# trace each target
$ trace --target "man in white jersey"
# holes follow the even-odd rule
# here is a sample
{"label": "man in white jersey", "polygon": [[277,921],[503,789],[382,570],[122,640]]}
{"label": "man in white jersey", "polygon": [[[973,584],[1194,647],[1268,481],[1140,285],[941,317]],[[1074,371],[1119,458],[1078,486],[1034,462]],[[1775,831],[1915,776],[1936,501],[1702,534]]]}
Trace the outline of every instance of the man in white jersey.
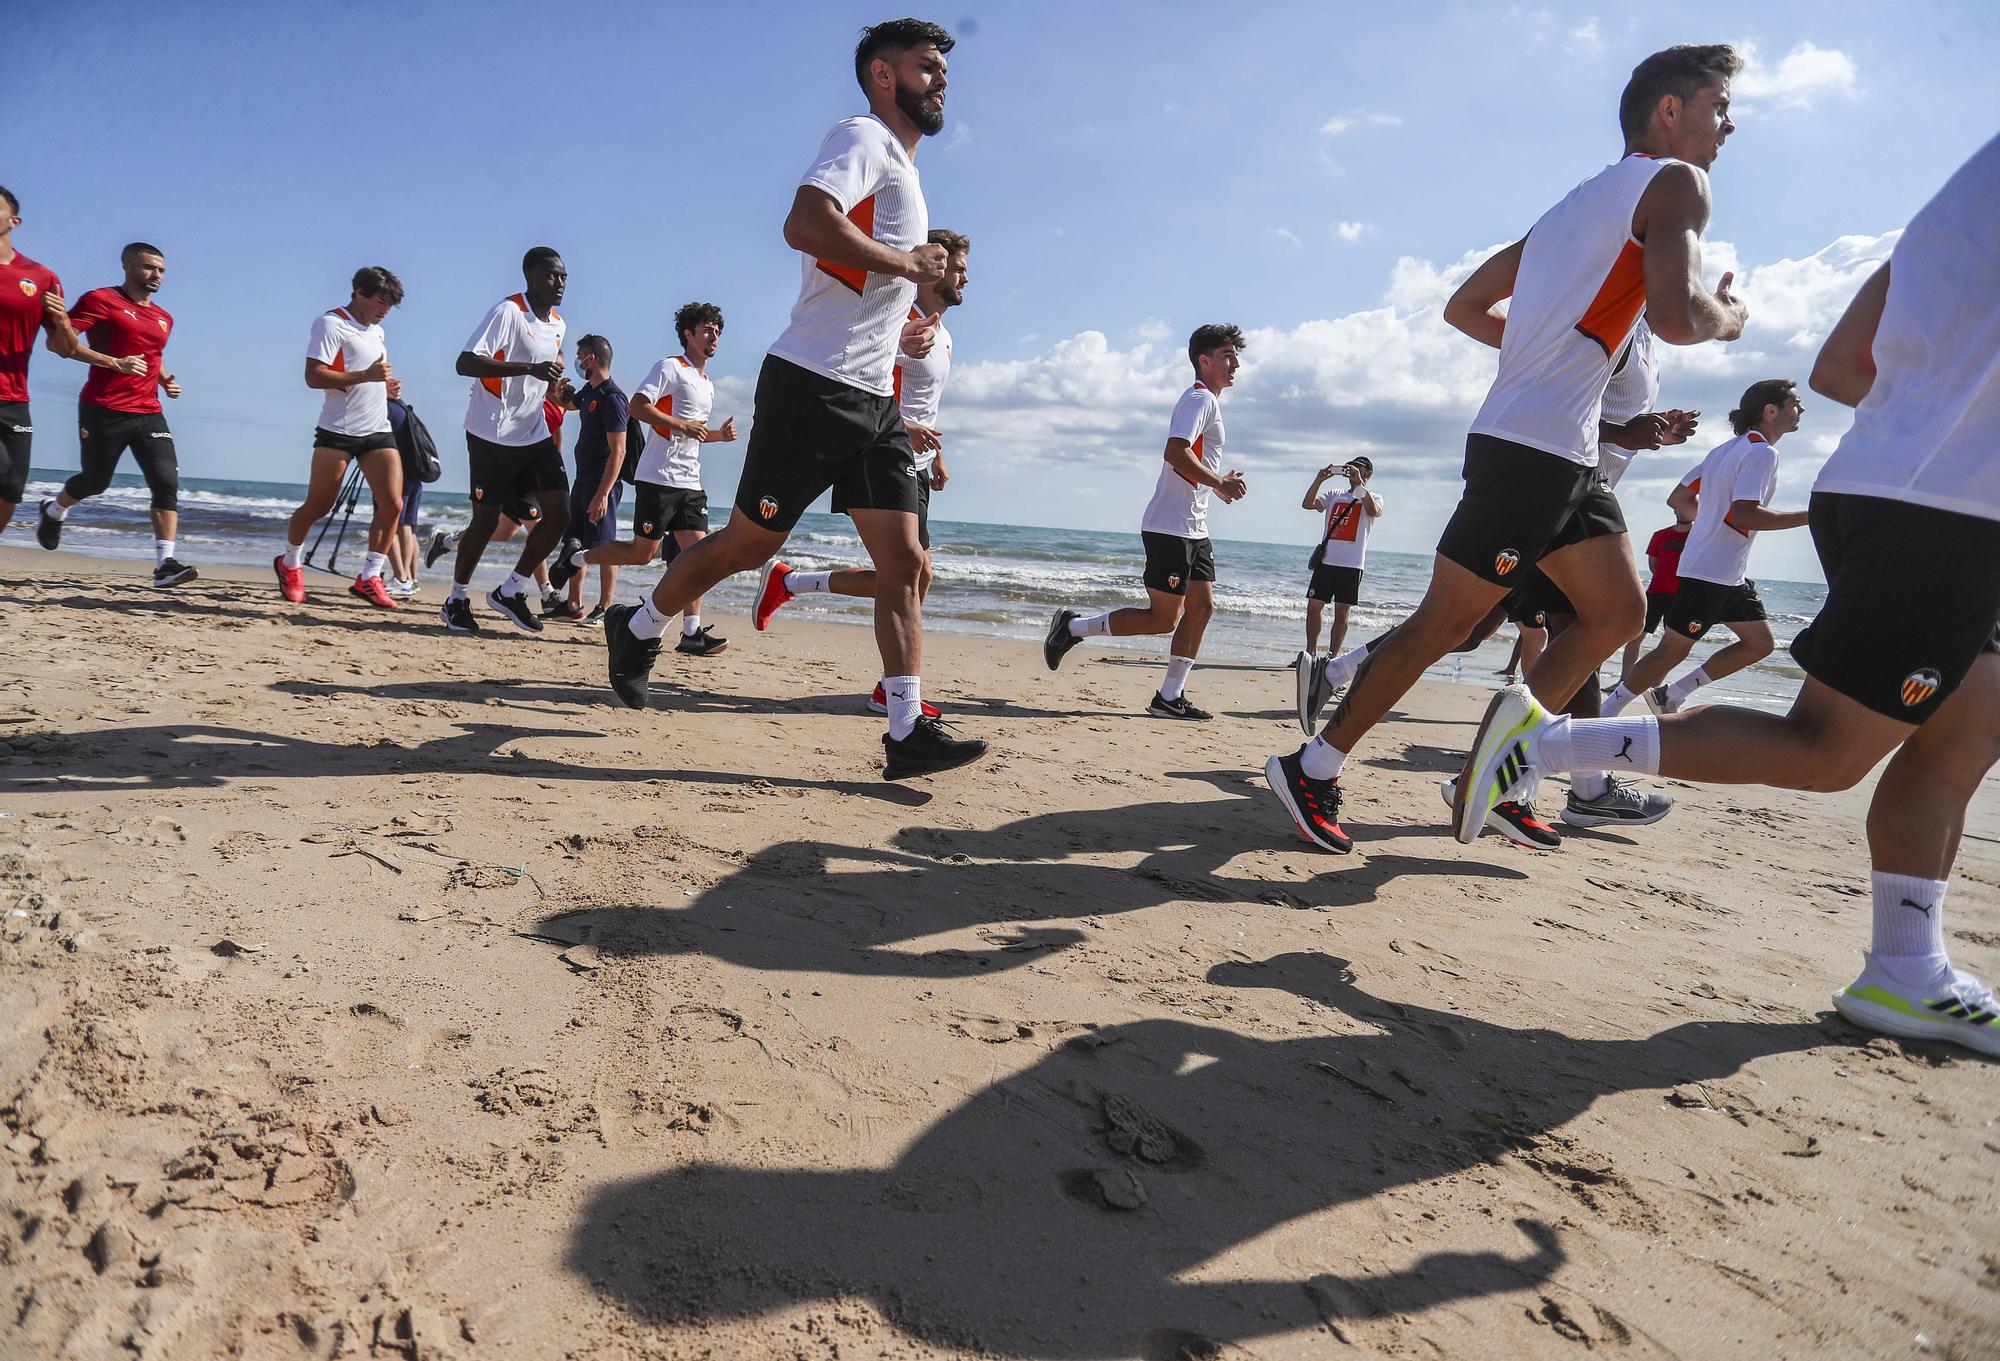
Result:
{"label": "man in white jersey", "polygon": [[1668,715],[1592,720],[1552,718],[1519,686],[1497,695],[1477,733],[1460,781],[1473,794],[1454,828],[1464,841],[1486,802],[1543,773],[1588,766],[1655,772],[1678,779],[1830,791],[1851,788],[1889,754],[1868,813],[1867,838],[1873,870],[1873,937],[1860,976],[1833,996],[1836,1008],[1855,1024],[1897,1035],[1949,1040],[2000,1056],[2000,1005],[1990,988],[1952,967],[1944,946],[1943,904],[1969,801],[2000,755],[2000,270],[2000,137],[1984,145],[1913,218],[1890,259],[1862,288],[1828,338],[1810,381],[1819,394],[1857,407],[1854,423],[1821,471],[1809,503],[1809,523],[1828,583],[1826,602],[1791,650],[1808,677],[1785,716],[1719,704]]}
{"label": "man in white jersey", "polygon": [[531,492],[541,513],[527,536],[514,570],[487,598],[517,629],[540,633],[543,625],[527,593],[537,568],[561,540],[568,526],[568,478],[544,405],[563,373],[565,324],[556,308],[566,289],[567,268],[554,248],[538,245],[523,258],[524,291],[501,300],[491,308],[458,357],[456,372],[474,379],[465,420],[470,468],[472,519],[459,538],[451,592],[439,616],[452,632],[478,632],[469,601],[470,580],[499,522],[503,503],[520,488]]}
{"label": "man in white jersey", "polygon": [[[1343,465],[1328,464],[1317,473],[1302,501],[1301,508],[1322,514],[1322,526],[1318,542],[1310,558],[1305,627],[1308,646],[1295,661],[1295,666],[1305,667],[1315,659],[1325,603],[1335,605],[1334,620],[1328,632],[1328,656],[1339,656],[1346,635],[1350,610],[1357,604],[1366,558],[1366,546],[1374,522],[1384,512],[1381,497],[1365,485],[1373,472],[1372,461],[1362,455]],[[1347,488],[1321,490],[1336,475],[1347,478]]]}
{"label": "man in white jersey", "polygon": [[[700,455],[703,444],[737,439],[733,417],[709,429],[715,388],[706,371],[717,350],[724,323],[721,309],[713,303],[691,302],[676,310],[674,322],[683,353],[658,360],[633,395],[629,413],[658,434],[647,442],[634,475],[633,539],[573,550],[551,567],[551,581],[559,590],[584,564],[645,565],[655,561],[668,534],[683,551],[708,534],[708,500],[702,485]],[[701,597],[686,605],[677,653],[707,657],[726,649],[728,643],[701,623]]]}
{"label": "man in white jersey", "polygon": [[926,239],[930,224],[913,157],[919,141],[943,129],[949,33],[935,24],[907,18],[866,28],[855,52],[855,72],[871,111],[836,123],[801,180],[785,225],[785,241],[801,254],[802,284],[789,325],[765,358],[757,384],[753,423],[732,515],[726,526],[678,556],[647,601],[636,608],[614,607],[605,617],[610,683],[622,703],[639,708],[647,703],[647,679],[670,621],[723,577],[770,561],[813,500],[830,488],[847,508],[877,570],[875,622],[889,712],[884,774],[891,780],[949,769],[980,758],[987,744],[954,737],[921,707],[921,569],[915,456],[894,396],[893,373],[896,352],[925,353],[935,334],[936,316],[907,320],[918,287],[942,277],[948,252]]}
{"label": "man in white jersey", "polygon": [[[948,250],[945,274],[934,282],[920,285],[909,319],[916,323],[929,316],[938,317],[927,354],[898,354],[894,372],[895,393],[916,458],[919,542],[924,552],[919,584],[919,599],[926,599],[933,576],[927,515],[932,491],[942,491],[949,479],[943,456],[939,411],[953,356],[952,337],[942,321],[943,312],[962,304],[969,279],[969,237],[946,229],[932,228],[927,240]],[[775,611],[800,595],[824,593],[873,598],[877,579],[872,568],[846,568],[813,572],[797,571],[775,557],[763,569],[752,622],[759,631],[766,630]],[[883,688],[879,683],[866,705],[874,713],[888,712]],[[941,712],[926,700],[922,712],[935,717]],[[834,511],[844,511],[847,506],[835,502]]]}
{"label": "man in white jersey", "polygon": [[[1751,385],[1729,419],[1737,435],[1716,448],[1678,485],[1670,502],[1679,510],[1683,498],[1698,498],[1699,505],[1679,565],[1679,586],[1665,615],[1662,642],[1633,666],[1631,673],[1603,702],[1602,717],[1615,717],[1642,694],[1654,713],[1675,713],[1698,688],[1760,661],[1774,650],[1775,641],[1755,582],[1746,577],[1752,540],[1760,531],[1804,527],[1809,513],[1774,511],[1768,505],[1777,488],[1779,440],[1797,429],[1805,409],[1791,379],[1765,379]],[[1718,622],[1729,627],[1737,640],[1687,675],[1663,684],[1696,643]]]}
{"label": "man in white jersey", "polygon": [[1483,263],[1446,304],[1446,321],[1501,352],[1495,382],[1467,438],[1464,494],[1440,540],[1432,581],[1418,610],[1368,658],[1322,734],[1296,753],[1270,758],[1265,773],[1274,793],[1306,838],[1325,849],[1346,852],[1353,843],[1338,823],[1339,775],[1350,750],[1430,666],[1457,645],[1530,568],[1538,566],[1575,606],[1577,620],[1536,659],[1531,680],[1559,708],[1606,657],[1641,629],[1644,603],[1619,507],[1597,471],[1602,397],[1616,360],[1643,311],[1660,340],[1681,345],[1740,336],[1747,310],[1729,293],[1730,275],[1712,292],[1701,283],[1699,240],[1710,211],[1707,172],[1733,126],[1728,117],[1730,82],[1742,63],[1732,47],[1678,46],[1650,56],[1636,67],[1619,101],[1625,156],[1583,182],[1538,220],[1526,237]]}
{"label": "man in white jersey", "polygon": [[1187,351],[1197,379],[1176,402],[1154,493],[1141,518],[1141,536],[1147,559],[1143,578],[1150,602],[1146,608],[1129,607],[1086,616],[1067,608],[1056,609],[1044,639],[1045,664],[1054,671],[1068,651],[1089,636],[1138,636],[1171,633],[1167,673],[1146,710],[1156,717],[1207,722],[1213,716],[1188,700],[1184,689],[1214,607],[1215,560],[1206,517],[1211,493],[1232,504],[1248,492],[1244,475],[1238,470],[1223,471],[1224,434],[1219,394],[1234,383],[1245,341],[1240,329],[1231,324],[1206,324],[1194,330]]}
{"label": "man in white jersey", "polygon": [[332,510],[350,459],[358,459],[375,504],[363,569],[349,588],[351,594],[378,608],[397,609],[381,577],[396,535],[403,497],[403,466],[389,414],[389,400],[401,396],[401,383],[392,376],[381,322],[404,298],[400,279],[384,267],[364,267],[353,275],[349,304],[322,314],[312,324],[305,363],[305,385],[325,393],[318,427],[314,430],[308,490],[305,499],[289,520],[285,550],[272,561],[282,599],[302,604],[307,598],[302,565],[305,541],[313,525]]}

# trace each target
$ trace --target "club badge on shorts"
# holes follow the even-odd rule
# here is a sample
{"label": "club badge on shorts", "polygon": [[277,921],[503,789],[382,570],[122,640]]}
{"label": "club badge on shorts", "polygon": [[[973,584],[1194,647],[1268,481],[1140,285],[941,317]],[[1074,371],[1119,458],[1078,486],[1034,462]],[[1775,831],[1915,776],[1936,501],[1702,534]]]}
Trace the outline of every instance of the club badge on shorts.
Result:
{"label": "club badge on shorts", "polygon": [[775,517],[779,510],[779,502],[773,497],[767,495],[759,499],[758,510],[761,518],[767,521]]}
{"label": "club badge on shorts", "polygon": [[1178,589],[1182,584],[1182,578],[1178,575],[1171,575],[1168,577],[1169,589]]}
{"label": "club badge on shorts", "polygon": [[1906,677],[1901,684],[1901,701],[1907,707],[1914,707],[1927,701],[1935,695],[1941,686],[1941,675],[1933,668],[1920,668]]}
{"label": "club badge on shorts", "polygon": [[1687,622],[1686,629],[1687,633],[1691,636],[1699,637],[1705,626],[1700,620]]}
{"label": "club badge on shorts", "polygon": [[1496,555],[1494,563],[1494,568],[1497,574],[1504,577],[1510,574],[1519,566],[1520,556],[1515,550],[1505,549]]}

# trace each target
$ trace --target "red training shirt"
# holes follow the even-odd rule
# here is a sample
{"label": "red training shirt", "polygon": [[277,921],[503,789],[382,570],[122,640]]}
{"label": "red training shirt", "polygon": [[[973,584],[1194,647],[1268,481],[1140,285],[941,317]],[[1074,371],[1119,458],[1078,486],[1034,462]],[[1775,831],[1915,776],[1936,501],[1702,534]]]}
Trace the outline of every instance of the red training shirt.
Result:
{"label": "red training shirt", "polygon": [[1657,531],[1648,543],[1647,554],[1659,563],[1647,589],[1650,594],[1676,594],[1678,589],[1678,566],[1688,538],[1687,533],[1668,527]]}
{"label": "red training shirt", "polygon": [[145,375],[127,375],[108,368],[92,367],[80,399],[118,412],[157,413],[162,410],[158,389],[163,371],[162,356],[173,326],[173,317],[156,304],[136,304],[118,287],[92,289],[68,309],[74,329],[85,335],[89,347],[110,357],[145,356],[149,363]]}
{"label": "red training shirt", "polygon": [[18,252],[10,262],[0,265],[0,402],[27,402],[27,372],[35,341],[45,324],[44,297],[61,293],[61,283],[52,271]]}

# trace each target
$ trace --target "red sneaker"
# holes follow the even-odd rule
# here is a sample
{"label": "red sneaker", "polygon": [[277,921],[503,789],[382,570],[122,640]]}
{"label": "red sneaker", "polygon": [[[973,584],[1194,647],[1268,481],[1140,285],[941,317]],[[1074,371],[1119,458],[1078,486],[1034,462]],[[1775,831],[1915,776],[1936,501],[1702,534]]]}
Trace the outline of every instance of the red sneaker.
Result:
{"label": "red sneaker", "polygon": [[349,593],[378,608],[393,610],[400,608],[397,601],[390,597],[382,580],[375,576],[363,576],[357,578],[349,588]]}
{"label": "red sneaker", "polygon": [[282,598],[293,604],[305,603],[307,596],[302,568],[287,567],[281,554],[273,558],[273,565],[278,581]]}
{"label": "red sneaker", "polygon": [[774,558],[763,566],[758,594],[753,612],[753,625],[759,631],[767,630],[771,616],[783,605],[796,597],[784,587],[783,581],[790,569],[783,561]]}
{"label": "red sneaker", "polygon": [[[884,687],[879,681],[867,703],[868,709],[873,713],[885,716],[888,712]],[[920,701],[922,716],[932,718],[941,718],[941,710],[927,701]]]}

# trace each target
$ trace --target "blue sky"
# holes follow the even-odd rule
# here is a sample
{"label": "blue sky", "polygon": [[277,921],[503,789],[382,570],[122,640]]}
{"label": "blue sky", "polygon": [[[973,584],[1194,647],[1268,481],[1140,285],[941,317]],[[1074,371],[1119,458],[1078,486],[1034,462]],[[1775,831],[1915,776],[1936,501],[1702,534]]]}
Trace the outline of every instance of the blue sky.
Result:
{"label": "blue sky", "polygon": [[[1633,62],[1673,40],[1750,43],[1754,62],[1737,89],[1740,129],[1715,169],[1714,263],[1744,270],[1753,329],[1732,351],[1669,353],[1663,399],[1720,417],[1752,378],[1806,372],[1818,337],[1909,215],[1995,127],[2000,11],[1979,4],[1672,6],[1641,20],[1585,5],[1363,8],[1356,5],[964,4],[928,14],[956,31],[947,129],[919,151],[933,221],[973,235],[972,288],[952,321],[959,367],[943,408],[954,483],[936,505],[942,517],[1131,530],[1151,486],[1173,393],[1187,380],[1179,346],[1199,321],[1231,319],[1253,334],[1249,366],[1225,410],[1252,496],[1214,516],[1221,537],[1309,540],[1297,496],[1319,463],[1369,450],[1390,507],[1378,543],[1425,552],[1454,499],[1463,429],[1491,371],[1491,355],[1441,327],[1435,306],[1464,270],[1619,151],[1614,101]],[[10,20],[10,43],[38,58],[9,81],[6,183],[25,203],[16,247],[57,269],[72,296],[117,279],[117,247],[139,237],[163,247],[177,332],[168,357],[187,394],[170,412],[189,475],[298,480],[317,404],[300,379],[306,328],[363,262],[395,268],[410,294],[389,322],[391,360],[444,447],[447,487],[463,486],[457,350],[487,305],[518,288],[521,251],[544,241],[563,250],[572,276],[565,317],[613,339],[628,388],[671,341],[671,309],[698,296],[726,309],[717,411],[748,422],[750,378],[789,309],[799,272],[778,231],[795,182],[828,123],[861,107],[849,60],[857,29],[888,12],[858,5],[388,5],[41,5]],[[38,468],[75,465],[65,412],[83,372],[43,354],[33,368]],[[1816,401],[1789,453],[1781,497],[1800,498],[1846,421]],[[1639,466],[1626,485],[1638,528],[1683,460]],[[1812,576],[1808,546],[1766,535],[1754,571]],[[734,490],[740,445],[711,451],[710,492]]]}

